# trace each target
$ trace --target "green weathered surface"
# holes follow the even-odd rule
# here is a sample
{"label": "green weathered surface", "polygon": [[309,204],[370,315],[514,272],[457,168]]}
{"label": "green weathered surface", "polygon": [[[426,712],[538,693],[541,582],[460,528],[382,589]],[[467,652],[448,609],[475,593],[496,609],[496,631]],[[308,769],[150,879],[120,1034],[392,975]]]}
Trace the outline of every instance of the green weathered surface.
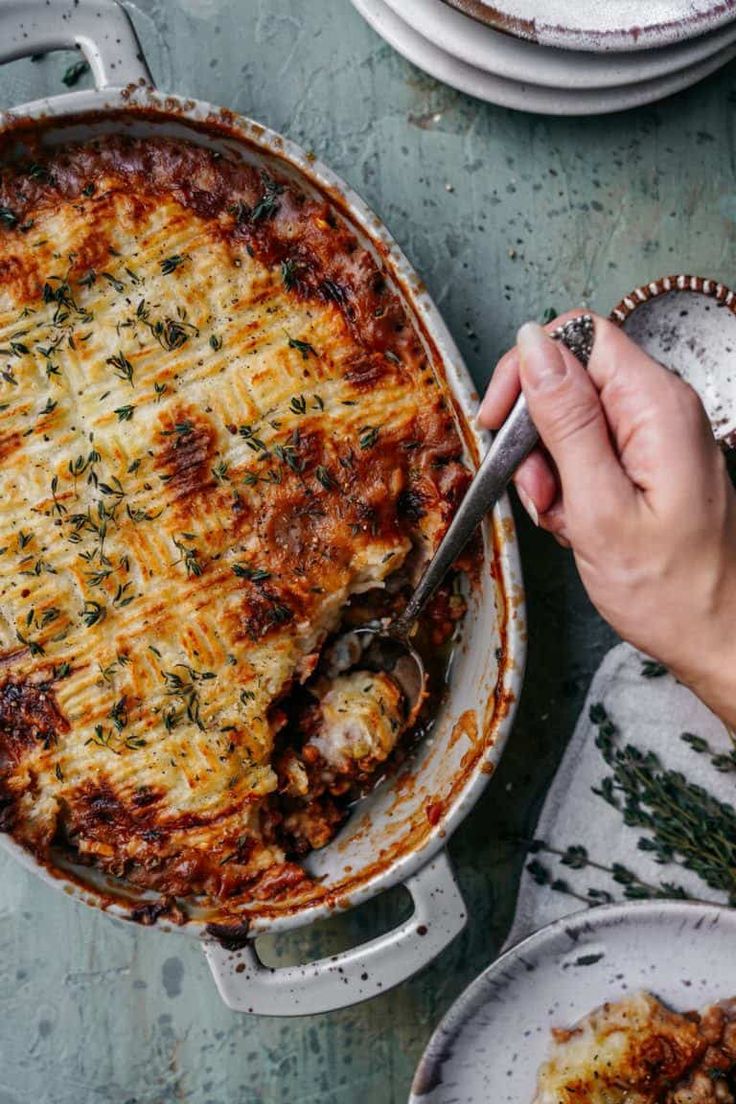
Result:
{"label": "green weathered surface", "polygon": [[[735,280],[734,108],[736,84],[734,67],[660,106],[605,119],[568,121],[525,116],[477,102],[434,83],[391,52],[343,0],[141,0],[134,16],[160,86],[239,109],[312,148],[350,182],[383,217],[429,285],[480,385],[521,321],[583,300],[605,312],[631,287],[662,273],[681,270]],[[405,1101],[412,1071],[432,1027],[469,979],[493,958],[509,922],[520,856],[504,835],[530,829],[543,792],[574,723],[585,685],[612,639],[582,595],[567,555],[521,520],[522,547],[529,591],[531,649],[526,689],[514,736],[498,776],[450,845],[472,918],[465,935],[423,976],[368,1004],[328,1016],[284,1022],[235,1016],[220,1003],[200,951],[187,939],[124,927],[67,900],[0,857],[0,1104],[164,1104],[252,1104],[392,1104]],[[395,899],[281,942],[277,954],[312,955],[368,937],[394,914]],[[9,65],[0,76],[0,103],[7,106],[60,88],[67,57]]]}

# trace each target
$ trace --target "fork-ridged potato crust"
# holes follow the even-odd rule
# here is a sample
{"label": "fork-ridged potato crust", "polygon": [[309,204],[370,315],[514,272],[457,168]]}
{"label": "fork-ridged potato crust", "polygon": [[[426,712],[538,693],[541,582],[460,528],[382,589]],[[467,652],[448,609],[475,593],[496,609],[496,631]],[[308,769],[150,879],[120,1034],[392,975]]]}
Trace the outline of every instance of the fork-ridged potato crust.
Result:
{"label": "fork-ridged potato crust", "polygon": [[87,861],[168,896],[205,895],[219,904],[295,890],[304,874],[287,857],[276,833],[274,743],[279,724],[274,705],[311,667],[322,639],[337,628],[348,597],[418,564],[443,533],[467,481],[457,429],[415,332],[373,260],[330,206],[252,168],[183,142],[113,138],[4,168],[0,189],[0,825],[42,858],[59,842]]}
{"label": "fork-ridged potato crust", "polygon": [[649,993],[641,992],[616,1002],[605,1003],[570,1029],[554,1029],[556,1040],[552,1055],[539,1071],[538,1093],[533,1104],[733,1104],[736,1090],[736,1001],[731,999],[706,1008],[702,1013],[690,1012],[683,1014],[672,1011]]}

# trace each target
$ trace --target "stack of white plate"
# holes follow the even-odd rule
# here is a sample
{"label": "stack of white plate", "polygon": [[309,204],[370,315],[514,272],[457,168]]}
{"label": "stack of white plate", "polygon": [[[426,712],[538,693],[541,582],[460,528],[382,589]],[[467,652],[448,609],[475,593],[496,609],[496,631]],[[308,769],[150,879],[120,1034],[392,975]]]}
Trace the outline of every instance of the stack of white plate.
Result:
{"label": "stack of white plate", "polygon": [[351,1],[372,27],[404,57],[434,77],[466,93],[506,107],[554,115],[589,115],[623,110],[657,101],[706,77],[736,56],[736,0],[491,0],[363,0]]}

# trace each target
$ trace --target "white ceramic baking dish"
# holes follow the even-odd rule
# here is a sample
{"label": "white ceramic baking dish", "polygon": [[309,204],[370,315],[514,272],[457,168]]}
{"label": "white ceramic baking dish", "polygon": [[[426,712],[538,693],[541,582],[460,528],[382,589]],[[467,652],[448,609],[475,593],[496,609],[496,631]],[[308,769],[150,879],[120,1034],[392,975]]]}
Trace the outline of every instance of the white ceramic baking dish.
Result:
{"label": "white ceramic baking dish", "polygon": [[[222,998],[234,1009],[272,1015],[291,1015],[325,1011],[355,1003],[403,981],[432,960],[462,930],[467,916],[444,849],[448,838],[484,790],[502,753],[522,680],[525,646],[525,613],[515,532],[508,502],[504,499],[485,528],[483,574],[470,594],[470,607],[453,661],[448,694],[431,733],[408,764],[363,800],[337,838],[326,849],[312,854],[306,864],[327,894],[297,908],[287,902],[255,903],[247,913],[241,945],[229,950],[209,934],[205,915],[174,929],[201,939]],[[331,172],[292,143],[252,121],[206,103],[165,95],[155,90],[132,25],[115,0],[0,0],[0,61],[76,45],[90,62],[96,89],[70,92],[0,113],[0,138],[30,130],[43,144],[52,145],[116,132],[184,138],[297,179],[307,191],[325,194],[380,262],[402,297],[421,334],[440,380],[452,399],[471,463],[487,445],[472,423],[478,398],[457,350],[426,290],[377,217]],[[300,967],[268,969],[257,955],[253,939],[262,933],[288,930],[352,907],[401,882],[413,896],[414,914],[397,928],[350,951]],[[8,836],[0,835],[0,844],[43,879],[80,900],[126,919],[146,898],[87,870],[62,863],[46,870]]]}

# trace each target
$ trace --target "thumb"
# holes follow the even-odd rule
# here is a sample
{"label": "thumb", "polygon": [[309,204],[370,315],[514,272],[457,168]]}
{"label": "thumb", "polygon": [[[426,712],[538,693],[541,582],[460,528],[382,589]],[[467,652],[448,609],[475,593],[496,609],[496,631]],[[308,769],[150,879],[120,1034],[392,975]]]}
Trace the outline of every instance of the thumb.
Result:
{"label": "thumb", "polygon": [[614,451],[605,415],[594,383],[574,355],[547,335],[540,325],[528,323],[520,329],[517,339],[520,363],[520,381],[534,422],[558,469],[568,509],[578,507],[588,513],[596,513],[604,503],[608,508],[621,503],[621,497],[633,494],[633,488]]}

